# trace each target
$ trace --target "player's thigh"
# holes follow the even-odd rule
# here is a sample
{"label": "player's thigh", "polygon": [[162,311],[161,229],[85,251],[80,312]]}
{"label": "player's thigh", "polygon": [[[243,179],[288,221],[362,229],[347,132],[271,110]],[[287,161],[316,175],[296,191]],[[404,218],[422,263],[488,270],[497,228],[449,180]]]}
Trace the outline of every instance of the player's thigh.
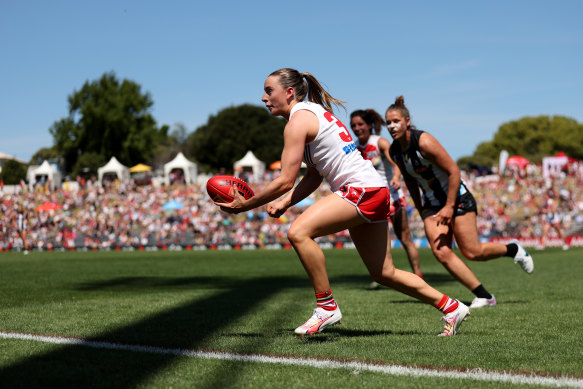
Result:
{"label": "player's thigh", "polygon": [[390,241],[388,237],[388,222],[379,222],[377,223],[367,223],[355,226],[349,229],[351,238],[365,265],[371,274],[381,274],[384,267],[393,267],[392,258],[390,248]]}
{"label": "player's thigh", "polygon": [[433,252],[436,254],[441,251],[450,251],[452,243],[453,237],[453,230],[451,224],[447,225],[438,224],[432,217],[433,216],[429,216],[424,219],[424,227],[427,239]]}
{"label": "player's thigh", "polygon": [[292,223],[288,235],[293,236],[301,235],[313,238],[338,232],[352,227],[356,225],[364,223],[363,219],[358,213],[356,207],[341,198],[335,194],[331,194],[319,200],[309,207]]}
{"label": "player's thigh", "polygon": [[454,217],[453,226],[455,239],[458,246],[462,252],[477,250],[480,245],[476,222],[476,214],[473,212],[469,212],[462,215]]}

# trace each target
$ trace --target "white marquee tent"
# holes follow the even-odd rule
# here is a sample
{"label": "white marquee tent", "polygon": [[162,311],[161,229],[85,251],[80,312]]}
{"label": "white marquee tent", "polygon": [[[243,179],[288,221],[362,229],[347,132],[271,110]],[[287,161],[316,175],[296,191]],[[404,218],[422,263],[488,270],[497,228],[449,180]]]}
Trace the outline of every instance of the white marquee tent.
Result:
{"label": "white marquee tent", "polygon": [[170,185],[170,176],[171,172],[175,169],[182,169],[184,176],[184,180],[186,184],[191,184],[196,182],[197,174],[197,168],[196,164],[192,162],[185,157],[181,151],[175,158],[164,165],[164,179],[166,185]]}
{"label": "white marquee tent", "polygon": [[49,164],[50,163],[46,160],[40,165],[33,165],[28,168],[27,173],[27,178],[29,185],[33,185],[37,183],[42,182],[43,178],[47,180],[49,187],[53,190],[60,187],[62,183],[62,176],[59,170]]}
{"label": "white marquee tent", "polygon": [[101,186],[104,175],[109,174],[115,174],[120,182],[125,182],[129,181],[129,168],[123,165],[113,156],[107,164],[102,167],[98,168],[98,181]]}
{"label": "white marquee tent", "polygon": [[241,160],[234,162],[234,171],[240,173],[246,170],[245,168],[251,169],[253,176],[249,179],[252,181],[257,182],[261,180],[265,171],[266,166],[264,162],[260,161],[253,153],[250,149]]}
{"label": "white marquee tent", "polygon": [[543,167],[543,177],[547,178],[552,177],[558,176],[563,168],[568,162],[568,157],[565,155],[561,156],[544,157],[542,161]]}

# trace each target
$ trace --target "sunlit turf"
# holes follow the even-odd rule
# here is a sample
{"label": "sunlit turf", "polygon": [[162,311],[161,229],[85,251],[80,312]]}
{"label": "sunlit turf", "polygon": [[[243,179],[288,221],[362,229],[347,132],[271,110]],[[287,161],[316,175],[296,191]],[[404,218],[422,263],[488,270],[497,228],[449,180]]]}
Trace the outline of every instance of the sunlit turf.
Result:
{"label": "sunlit turf", "polygon": [[[16,332],[101,339],[113,342],[179,348],[355,360],[448,368],[466,368],[583,377],[583,307],[581,303],[583,264],[583,249],[534,251],[535,272],[528,276],[509,258],[469,264],[486,288],[497,296],[499,306],[474,310],[455,338],[437,338],[442,328],[439,311],[391,289],[366,291],[370,278],[355,250],[326,250],[328,270],[333,291],[344,315],[343,324],[314,337],[302,339],[293,336],[293,329],[309,317],[314,306],[313,290],[295,253],[290,250],[227,251],[42,253],[0,253],[0,330]],[[192,358],[42,344],[29,341],[0,339],[0,383],[21,387],[187,387],[308,387],[334,385],[338,387],[411,387],[444,386],[500,387],[493,384],[424,378],[390,377],[379,374],[223,361],[205,361]],[[442,292],[469,303],[474,296],[448,274],[428,250],[421,250],[422,268],[427,282]],[[393,250],[398,268],[409,269],[402,249]]]}

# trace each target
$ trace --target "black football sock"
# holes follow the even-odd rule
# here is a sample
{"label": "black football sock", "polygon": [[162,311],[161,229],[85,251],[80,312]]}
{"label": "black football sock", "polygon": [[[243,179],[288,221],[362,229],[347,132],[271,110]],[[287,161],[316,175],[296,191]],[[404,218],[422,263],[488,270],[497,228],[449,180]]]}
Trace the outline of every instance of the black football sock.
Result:
{"label": "black football sock", "polygon": [[492,297],[492,295],[484,288],[482,284],[481,284],[473,290],[472,291],[472,292],[476,297],[481,298],[491,299]]}
{"label": "black football sock", "polygon": [[518,251],[518,245],[515,243],[511,243],[506,245],[507,251],[506,256],[513,258],[515,257]]}

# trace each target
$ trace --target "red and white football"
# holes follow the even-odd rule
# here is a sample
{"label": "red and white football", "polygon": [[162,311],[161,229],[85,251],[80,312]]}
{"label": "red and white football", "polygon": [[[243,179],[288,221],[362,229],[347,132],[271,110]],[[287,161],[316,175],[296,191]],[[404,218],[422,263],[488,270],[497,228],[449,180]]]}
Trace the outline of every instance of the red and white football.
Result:
{"label": "red and white football", "polygon": [[246,199],[248,199],[254,195],[254,193],[247,183],[237,177],[224,175],[217,175],[219,176],[214,176],[209,179],[206,186],[207,192],[212,200],[216,202],[233,202],[235,193],[234,185],[241,195]]}

